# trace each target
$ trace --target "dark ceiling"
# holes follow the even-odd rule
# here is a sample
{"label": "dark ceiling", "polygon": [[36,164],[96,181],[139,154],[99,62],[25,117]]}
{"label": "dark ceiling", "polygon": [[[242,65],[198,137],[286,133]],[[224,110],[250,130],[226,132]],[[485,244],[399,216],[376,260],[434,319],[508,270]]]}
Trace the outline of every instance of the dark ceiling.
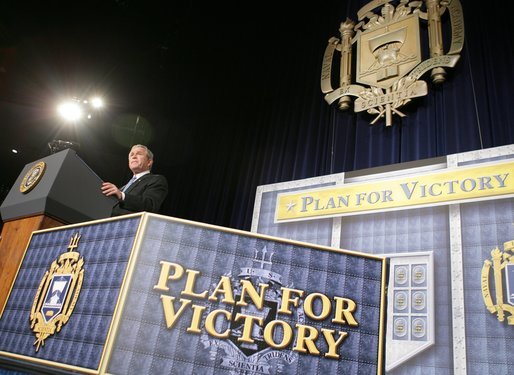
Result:
{"label": "dark ceiling", "polygon": [[[251,127],[267,125],[261,118],[269,106],[268,97],[278,79],[303,79],[285,74],[288,69],[306,58],[320,65],[327,39],[338,30],[342,2],[330,1],[299,5],[295,2],[260,2],[231,4],[224,2],[102,0],[89,2],[39,1],[20,1],[3,4],[0,9],[0,117],[1,125],[0,150],[2,173],[1,189],[3,198],[25,165],[49,154],[48,142],[59,139],[77,142],[79,154],[103,179],[121,184],[125,182],[130,172],[126,166],[126,154],[130,145],[137,142],[149,144],[156,154],[155,170],[166,175],[174,186],[172,193],[186,198],[168,202],[164,214],[202,220],[202,215],[189,215],[186,200],[198,202],[201,197],[190,197],[191,185],[202,186],[208,192],[210,182],[206,174],[221,163],[237,163],[237,155],[227,153],[225,144],[244,145],[252,136]],[[106,109],[89,120],[72,126],[64,124],[56,115],[57,102],[66,97],[86,98],[97,93],[103,95],[108,103]],[[319,80],[319,66],[310,70],[310,80]],[[231,201],[231,196],[203,198]],[[212,220],[216,224],[227,225],[227,220]],[[219,191],[224,195],[231,194],[234,188]],[[255,187],[250,185],[248,195],[253,194]],[[318,25],[326,19],[325,30]]]}

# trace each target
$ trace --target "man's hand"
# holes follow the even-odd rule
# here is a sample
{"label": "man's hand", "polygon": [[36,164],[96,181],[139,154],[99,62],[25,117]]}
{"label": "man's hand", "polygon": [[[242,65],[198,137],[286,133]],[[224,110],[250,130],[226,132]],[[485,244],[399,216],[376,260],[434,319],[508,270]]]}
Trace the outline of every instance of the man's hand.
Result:
{"label": "man's hand", "polygon": [[109,182],[104,182],[101,187],[102,193],[106,196],[115,196],[118,200],[122,200],[122,193],[117,186]]}

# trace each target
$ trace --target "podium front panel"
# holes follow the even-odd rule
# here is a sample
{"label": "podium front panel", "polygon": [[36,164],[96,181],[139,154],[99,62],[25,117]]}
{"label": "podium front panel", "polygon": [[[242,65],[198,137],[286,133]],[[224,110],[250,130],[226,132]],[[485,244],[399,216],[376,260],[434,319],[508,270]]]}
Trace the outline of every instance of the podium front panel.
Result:
{"label": "podium front panel", "polygon": [[[9,298],[0,320],[0,351],[9,353],[16,358],[27,358],[43,365],[47,363],[58,364],[57,367],[65,369],[98,369],[105,347],[105,343],[112,320],[141,218],[134,217],[77,227],[73,226],[55,230],[36,232],[32,236]],[[48,299],[44,293],[44,286],[40,284],[45,275],[51,273],[61,255],[69,251],[70,240],[78,232],[80,236],[77,251],[84,260],[83,277],[79,297],[69,319],[60,331],[45,339],[37,352],[34,344],[37,338],[31,327],[31,313],[38,291],[44,306]],[[54,289],[59,290],[57,278],[52,285],[57,285]],[[61,305],[61,317],[64,313],[65,306]],[[35,323],[43,326],[45,321]],[[51,293],[52,288],[45,288]],[[64,275],[71,273],[66,271]]]}
{"label": "podium front panel", "polygon": [[[0,358],[13,358],[43,367],[72,372],[125,374],[238,373],[273,374],[281,371],[287,373],[383,373],[383,358],[386,262],[383,257],[297,242],[151,214],[144,213],[34,233],[6,309],[0,321]],[[49,333],[54,322],[64,315],[67,320],[38,346],[35,326],[45,326],[39,332]],[[69,260],[68,269],[58,266],[60,261]],[[41,318],[34,325],[34,316]]]}

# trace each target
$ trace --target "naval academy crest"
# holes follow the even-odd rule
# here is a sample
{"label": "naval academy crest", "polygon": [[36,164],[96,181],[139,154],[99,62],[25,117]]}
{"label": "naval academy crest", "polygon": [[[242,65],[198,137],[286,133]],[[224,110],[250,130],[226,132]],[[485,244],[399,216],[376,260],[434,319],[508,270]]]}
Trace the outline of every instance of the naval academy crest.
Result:
{"label": "naval academy crest", "polygon": [[[427,95],[427,83],[419,78],[429,71],[433,84],[442,84],[446,78],[445,67],[454,67],[459,59],[464,40],[464,26],[462,8],[459,0],[390,1],[386,0],[373,0],[358,11],[358,23],[348,19],[340,25],[340,38],[331,37],[324,53],[321,77],[321,89],[329,105],[338,100],[340,110],[348,110],[352,105],[352,96],[356,98],[353,104],[355,113],[365,111],[374,116],[371,125],[385,117],[387,127],[392,125],[392,115],[405,116],[399,109],[416,97]],[[332,89],[332,61],[336,50],[341,53],[340,68],[340,88]],[[449,13],[451,24],[451,43],[448,52],[444,52],[442,18]],[[426,26],[429,45],[429,57],[423,61],[420,39],[420,23]],[[357,52],[356,64],[352,60],[354,44]],[[354,71],[356,83],[352,82]]]}
{"label": "naval academy crest", "polygon": [[78,252],[74,251],[78,246],[80,238],[80,234],[75,234],[70,240],[68,247],[68,251],[61,254],[58,259],[53,261],[49,270],[46,271],[41,281],[33,302],[31,310],[30,319],[31,328],[37,337],[34,343],[37,352],[48,337],[60,331],[63,326],[67,323],[74,309],[79,296],[82,285],[84,273],[83,267],[84,261]]}
{"label": "naval academy crest", "polygon": [[[281,275],[271,270],[273,253],[269,253],[265,245],[261,251],[255,250],[254,258],[251,265],[241,268],[239,274],[235,277],[228,275],[233,281],[233,285],[237,285],[233,294],[239,298],[241,294],[240,280],[249,280],[254,286],[263,283],[271,285],[266,289],[263,309],[258,309],[251,302],[244,306],[235,306],[230,314],[234,317],[240,312],[262,322],[261,326],[253,325],[251,334],[252,342],[241,341],[245,327],[234,319],[230,319],[229,327],[217,327],[218,332],[230,327],[230,337],[226,340],[211,339],[207,334],[203,334],[201,340],[205,348],[209,350],[210,357],[214,360],[218,354],[221,358],[221,366],[230,369],[231,373],[252,373],[269,374],[280,373],[289,365],[295,362],[298,358],[298,354],[289,350],[276,350],[269,347],[265,342],[263,327],[277,319],[277,314],[283,283]],[[295,320],[301,323],[306,321],[301,302],[295,312]],[[284,334],[277,331],[273,334],[275,342],[281,342]],[[215,310],[217,306],[211,306],[211,309]]]}
{"label": "naval academy crest", "polygon": [[[514,241],[504,242],[504,252],[497,247],[491,251],[491,258],[484,261],[481,274],[481,285],[483,300],[489,312],[497,315],[497,320],[504,323],[506,314],[508,314],[507,319],[508,325],[514,325]],[[495,288],[491,288],[491,282],[492,280]]]}

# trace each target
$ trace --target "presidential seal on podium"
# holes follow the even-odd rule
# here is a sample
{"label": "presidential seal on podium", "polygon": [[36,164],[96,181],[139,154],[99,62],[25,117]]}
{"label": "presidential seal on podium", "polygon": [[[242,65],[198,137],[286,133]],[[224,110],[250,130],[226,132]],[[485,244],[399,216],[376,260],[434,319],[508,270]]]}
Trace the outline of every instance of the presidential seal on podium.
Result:
{"label": "presidential seal on podium", "polygon": [[38,184],[42,177],[46,169],[46,163],[42,161],[32,166],[26,174],[23,179],[21,183],[19,188],[21,193],[28,193]]}

